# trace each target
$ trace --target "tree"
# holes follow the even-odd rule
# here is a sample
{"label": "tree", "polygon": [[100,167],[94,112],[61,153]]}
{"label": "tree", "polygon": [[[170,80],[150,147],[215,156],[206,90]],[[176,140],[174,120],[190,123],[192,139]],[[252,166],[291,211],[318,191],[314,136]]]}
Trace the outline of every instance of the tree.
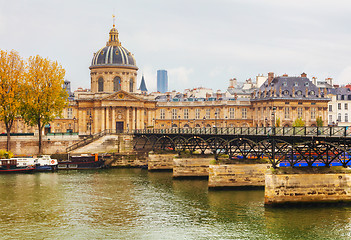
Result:
{"label": "tree", "polygon": [[305,126],[305,122],[301,119],[303,118],[298,118],[294,121],[293,126],[294,127],[301,127]]}
{"label": "tree", "polygon": [[280,127],[281,123],[281,121],[279,117],[278,117],[275,122],[275,127]]}
{"label": "tree", "polygon": [[67,105],[68,96],[67,91],[63,89],[65,70],[56,62],[51,61],[47,58],[43,58],[37,55],[37,56],[28,58],[28,71],[26,72],[24,88],[25,96],[23,99],[22,111],[22,117],[27,124],[38,127],[39,135],[39,154],[42,154],[42,131],[45,125],[49,123],[57,117],[61,117],[62,111]]}
{"label": "tree", "polygon": [[25,68],[24,62],[21,58],[18,53],[12,50],[11,52],[0,50],[0,120],[4,122],[6,130],[7,136],[7,151],[11,150],[10,149],[10,135],[11,131],[14,121],[19,114],[20,108],[21,90],[20,90],[23,79]]}
{"label": "tree", "polygon": [[318,127],[322,127],[323,125],[323,121],[321,116],[319,116],[319,118],[318,116],[316,120],[317,126]]}

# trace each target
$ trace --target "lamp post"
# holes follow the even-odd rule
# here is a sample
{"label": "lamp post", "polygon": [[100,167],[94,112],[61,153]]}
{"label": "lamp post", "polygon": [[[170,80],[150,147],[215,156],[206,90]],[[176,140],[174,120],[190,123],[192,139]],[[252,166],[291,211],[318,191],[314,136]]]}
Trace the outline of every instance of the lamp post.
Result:
{"label": "lamp post", "polygon": [[202,121],[203,124],[204,129],[205,127],[205,123],[206,117],[204,115],[203,119],[203,123]]}
{"label": "lamp post", "polygon": [[153,118],[153,127],[155,130],[155,118]]}
{"label": "lamp post", "polygon": [[179,123],[178,128],[182,127],[180,125],[180,115],[178,115]]}
{"label": "lamp post", "polygon": [[217,112],[215,112],[215,128],[217,125],[216,124],[217,116]]}
{"label": "lamp post", "polygon": [[275,117],[276,107],[273,106],[272,111],[273,109],[272,114],[272,126],[273,134],[275,134]]}
{"label": "lamp post", "polygon": [[225,126],[227,129],[227,118],[229,117],[225,116]]}
{"label": "lamp post", "polygon": [[73,120],[74,122],[73,133],[75,133],[75,125],[76,117],[74,115]]}

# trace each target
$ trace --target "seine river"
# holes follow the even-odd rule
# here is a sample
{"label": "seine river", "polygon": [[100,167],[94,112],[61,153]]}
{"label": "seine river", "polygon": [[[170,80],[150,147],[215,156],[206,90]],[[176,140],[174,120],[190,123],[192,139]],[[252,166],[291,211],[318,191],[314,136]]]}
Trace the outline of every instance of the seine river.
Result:
{"label": "seine river", "polygon": [[173,180],[171,172],[151,172],[139,169],[111,169],[94,171],[62,171],[55,173],[46,173],[7,175],[0,175],[0,239],[7,239],[194,239],[351,239],[351,207],[286,208],[279,209],[265,208],[263,204],[264,198],[264,190],[240,191],[207,191],[207,180]]}

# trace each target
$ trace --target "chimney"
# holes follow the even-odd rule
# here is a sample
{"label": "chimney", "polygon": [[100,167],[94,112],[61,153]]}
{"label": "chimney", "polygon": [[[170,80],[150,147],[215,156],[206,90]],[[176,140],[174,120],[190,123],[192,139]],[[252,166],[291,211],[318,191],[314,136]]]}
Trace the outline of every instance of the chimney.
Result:
{"label": "chimney", "polygon": [[283,74],[283,77],[288,77],[288,74],[284,73],[286,74]]}
{"label": "chimney", "polygon": [[315,85],[317,85],[317,78],[316,77],[312,77],[312,83]]}
{"label": "chimney", "polygon": [[301,75],[302,78],[307,78],[307,74],[303,72]]}
{"label": "chimney", "polygon": [[268,83],[269,85],[272,81],[274,77],[274,73],[273,72],[269,72],[268,75]]}

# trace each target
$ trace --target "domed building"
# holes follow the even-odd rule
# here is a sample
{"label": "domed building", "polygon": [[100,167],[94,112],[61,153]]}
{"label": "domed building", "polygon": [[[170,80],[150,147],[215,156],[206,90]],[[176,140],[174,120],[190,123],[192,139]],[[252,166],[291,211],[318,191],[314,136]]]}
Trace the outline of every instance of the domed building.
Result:
{"label": "domed building", "polygon": [[155,117],[156,101],[147,99],[147,96],[137,93],[137,72],[138,68],[134,57],[131,52],[120,44],[118,30],[113,26],[109,33],[109,39],[106,45],[95,53],[91,62],[90,70],[91,80],[91,92],[76,92],[75,98],[76,108],[73,112],[74,117],[78,122],[78,131],[80,135],[88,135],[98,133],[105,130],[120,131],[132,129],[141,129],[153,125],[153,120]]}
{"label": "domed building", "polygon": [[95,53],[90,66],[91,74],[91,92],[116,92],[121,90],[129,92],[135,92],[136,88],[136,80],[138,67],[136,66],[136,62],[132,53],[122,46],[118,36],[118,31],[114,25],[109,34],[109,40],[106,45]]}

